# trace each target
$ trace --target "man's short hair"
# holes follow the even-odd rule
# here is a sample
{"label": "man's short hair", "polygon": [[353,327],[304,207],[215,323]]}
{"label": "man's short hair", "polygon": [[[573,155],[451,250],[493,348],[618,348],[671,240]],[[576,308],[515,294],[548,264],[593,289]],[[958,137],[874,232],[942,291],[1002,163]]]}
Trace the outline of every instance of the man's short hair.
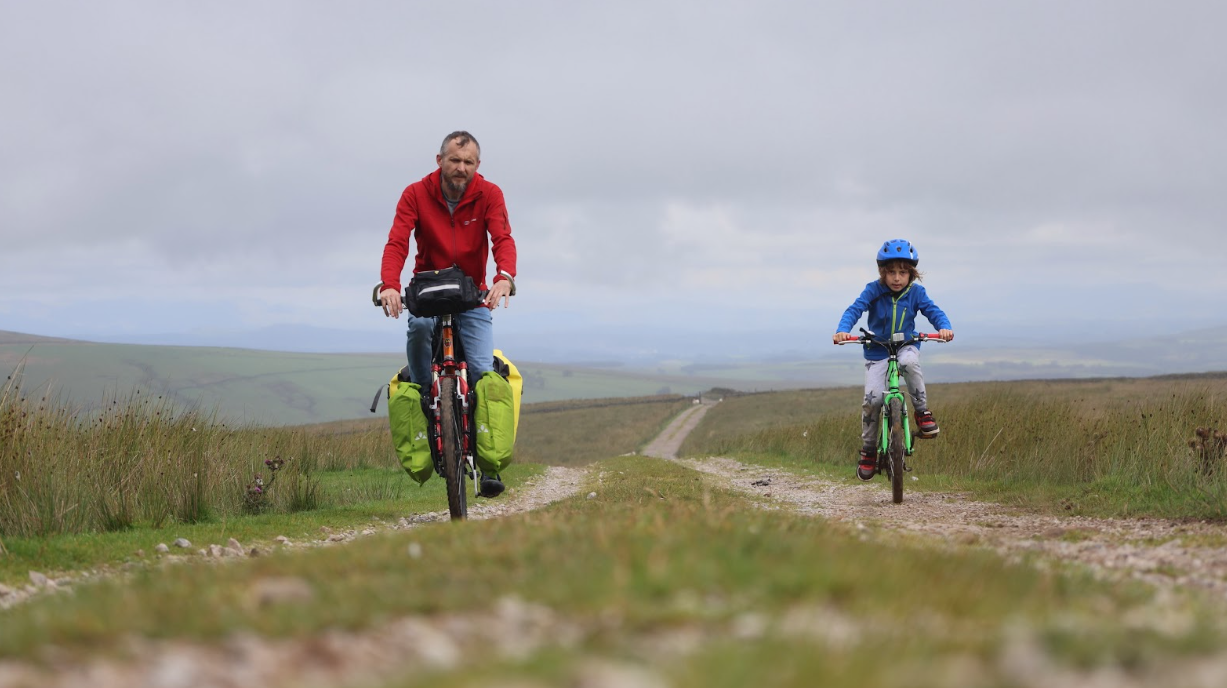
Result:
{"label": "man's short hair", "polygon": [[456,140],[459,147],[463,147],[467,145],[471,142],[477,148],[478,154],[478,158],[480,161],[480,145],[474,136],[467,131],[459,130],[451,133],[446,136],[443,141],[440,150],[440,155],[444,155],[448,144],[451,140]]}

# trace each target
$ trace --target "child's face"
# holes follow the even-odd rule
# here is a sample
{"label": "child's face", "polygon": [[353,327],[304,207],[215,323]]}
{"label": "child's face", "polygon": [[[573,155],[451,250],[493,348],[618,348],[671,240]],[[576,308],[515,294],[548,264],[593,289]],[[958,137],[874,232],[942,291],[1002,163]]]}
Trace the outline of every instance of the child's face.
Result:
{"label": "child's face", "polygon": [[892,264],[884,268],[882,272],[883,278],[887,286],[894,292],[899,292],[908,286],[910,279],[910,271],[904,266],[897,264]]}

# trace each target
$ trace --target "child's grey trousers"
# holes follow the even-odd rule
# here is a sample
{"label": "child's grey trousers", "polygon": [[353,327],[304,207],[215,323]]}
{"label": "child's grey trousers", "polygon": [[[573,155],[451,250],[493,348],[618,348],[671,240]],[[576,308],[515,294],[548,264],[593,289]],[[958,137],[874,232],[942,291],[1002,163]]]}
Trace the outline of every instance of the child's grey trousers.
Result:
{"label": "child's grey trousers", "polygon": [[[865,393],[863,402],[862,431],[862,441],[864,449],[876,452],[879,443],[880,419],[887,383],[888,359],[865,362]],[[915,429],[915,418],[922,412],[927,411],[927,401],[923,376],[919,360],[919,349],[913,345],[908,345],[899,350],[898,359],[900,374],[904,381],[912,400],[912,425]]]}

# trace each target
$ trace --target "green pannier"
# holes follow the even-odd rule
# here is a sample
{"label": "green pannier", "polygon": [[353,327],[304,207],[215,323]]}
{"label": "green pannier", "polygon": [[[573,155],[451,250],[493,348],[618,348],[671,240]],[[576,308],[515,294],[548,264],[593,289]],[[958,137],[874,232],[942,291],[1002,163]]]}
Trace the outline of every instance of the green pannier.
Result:
{"label": "green pannier", "polygon": [[476,405],[474,416],[476,443],[476,458],[479,468],[486,474],[500,474],[512,461],[516,433],[515,400],[512,386],[509,381],[497,372],[487,370],[475,386]]}
{"label": "green pannier", "polygon": [[420,385],[409,381],[408,365],[389,381],[387,389],[389,422],[396,453],[403,468],[417,483],[422,484],[428,480],[434,471],[429,443],[427,421],[421,402]]}

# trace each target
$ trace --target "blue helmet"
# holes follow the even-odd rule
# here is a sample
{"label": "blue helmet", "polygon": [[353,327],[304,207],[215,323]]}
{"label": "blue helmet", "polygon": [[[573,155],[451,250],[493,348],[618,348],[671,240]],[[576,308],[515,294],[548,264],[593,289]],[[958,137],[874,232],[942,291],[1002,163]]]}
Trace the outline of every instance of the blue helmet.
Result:
{"label": "blue helmet", "polygon": [[878,251],[876,258],[878,265],[880,266],[891,260],[904,260],[909,262],[915,267],[918,263],[918,253],[915,247],[908,241],[904,239],[894,239],[884,243]]}

